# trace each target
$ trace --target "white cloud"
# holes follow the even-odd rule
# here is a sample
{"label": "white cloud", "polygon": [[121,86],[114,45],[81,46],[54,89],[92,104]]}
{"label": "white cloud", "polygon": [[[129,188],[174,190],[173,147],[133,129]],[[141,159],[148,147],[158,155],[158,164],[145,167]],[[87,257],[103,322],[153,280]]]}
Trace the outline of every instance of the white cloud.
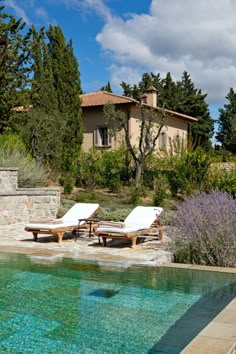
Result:
{"label": "white cloud", "polygon": [[15,0],[8,0],[7,5],[11,8],[13,9],[17,16],[21,18],[27,23],[31,22],[29,20],[29,19],[26,14],[26,11],[17,5]]}
{"label": "white cloud", "polygon": [[112,57],[114,64],[111,68],[111,77],[115,84],[119,79],[128,82],[129,73],[132,77],[134,71],[141,74],[145,71],[159,72],[164,76],[169,70],[174,78],[179,80],[184,70],[188,71],[197,87],[208,93],[208,102],[215,103],[222,101],[231,86],[236,86],[236,8],[236,2],[232,0],[175,0],[152,0],[148,14],[133,14],[127,19],[113,16],[106,18],[106,23],[96,38],[104,52]]}
{"label": "white cloud", "polygon": [[38,7],[35,0],[26,0],[22,1],[16,0],[5,0],[7,6],[13,9],[15,13],[18,18],[22,18],[29,26],[32,22],[30,18],[33,14],[35,16],[44,23],[49,21],[49,17],[47,11],[42,7]]}
{"label": "white cloud", "polygon": [[49,17],[47,12],[44,8],[40,7],[41,8],[35,8],[35,15],[39,18],[45,22],[46,21],[48,22],[49,21]]}
{"label": "white cloud", "polygon": [[80,9],[86,13],[87,12],[95,12],[100,16],[106,21],[110,21],[112,19],[112,15],[110,9],[104,4],[103,0],[53,0],[48,0],[49,3],[55,2],[55,5],[59,3],[63,4],[68,8],[76,8]]}
{"label": "white cloud", "polygon": [[122,93],[122,89],[120,85],[122,81],[124,81],[130,84],[134,84],[141,80],[141,76],[140,71],[135,69],[128,66],[120,66],[113,64],[109,67],[110,77],[110,79],[112,88],[115,87],[118,92]]}

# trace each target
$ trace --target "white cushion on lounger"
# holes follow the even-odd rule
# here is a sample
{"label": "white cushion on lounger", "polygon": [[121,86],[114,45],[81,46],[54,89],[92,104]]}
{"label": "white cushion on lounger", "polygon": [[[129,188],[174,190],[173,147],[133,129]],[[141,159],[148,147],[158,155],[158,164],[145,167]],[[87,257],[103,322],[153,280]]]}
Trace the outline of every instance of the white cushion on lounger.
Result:
{"label": "white cushion on lounger", "polygon": [[100,204],[92,203],[78,203],[74,205],[62,218],[63,221],[69,221],[76,220],[78,223],[78,219],[88,218],[98,209],[99,205]]}
{"label": "white cushion on lounger", "polygon": [[125,225],[141,225],[145,227],[149,228],[155,220],[161,213],[163,209],[159,207],[151,207],[141,206],[137,206],[127,217],[124,221]]}
{"label": "white cushion on lounger", "polygon": [[[99,204],[91,203],[77,203],[60,219],[55,219],[51,221],[53,222],[46,223],[42,222],[42,223],[36,221],[36,222],[29,223],[25,225],[26,228],[40,230],[38,229],[45,230],[53,230],[62,228],[66,227],[70,227],[77,226],[78,224],[78,219],[88,218],[96,211],[99,206]],[[81,222],[80,225],[81,225],[85,222]],[[59,224],[59,221],[63,221],[61,222]]]}
{"label": "white cushion on lounger", "polygon": [[152,224],[161,213],[164,210],[160,207],[149,207],[137,206],[127,217],[124,222],[125,226],[124,228],[117,227],[106,227],[102,226],[97,228],[97,232],[118,233],[124,234],[129,233],[136,232],[140,230],[144,230],[150,228]]}
{"label": "white cushion on lounger", "polygon": [[[73,220],[74,221],[68,221],[70,220],[60,223],[55,223],[57,224],[49,223],[29,223],[24,226],[32,229],[45,229],[50,230],[55,229],[59,228],[58,229],[66,227],[72,227],[78,225],[78,218],[77,221]],[[80,225],[84,224],[81,221]]]}

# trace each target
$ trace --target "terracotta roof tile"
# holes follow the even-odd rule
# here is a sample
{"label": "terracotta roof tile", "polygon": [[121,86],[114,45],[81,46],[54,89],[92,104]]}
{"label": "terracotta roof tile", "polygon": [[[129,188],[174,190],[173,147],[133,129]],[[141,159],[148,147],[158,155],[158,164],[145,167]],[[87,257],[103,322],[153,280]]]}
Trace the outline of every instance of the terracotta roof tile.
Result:
{"label": "terracotta roof tile", "polygon": [[81,101],[82,99],[81,107],[99,106],[102,105],[109,103],[109,102],[115,104],[138,103],[137,101],[133,99],[128,97],[115,94],[104,91],[96,91],[98,92],[94,92],[80,95]]}

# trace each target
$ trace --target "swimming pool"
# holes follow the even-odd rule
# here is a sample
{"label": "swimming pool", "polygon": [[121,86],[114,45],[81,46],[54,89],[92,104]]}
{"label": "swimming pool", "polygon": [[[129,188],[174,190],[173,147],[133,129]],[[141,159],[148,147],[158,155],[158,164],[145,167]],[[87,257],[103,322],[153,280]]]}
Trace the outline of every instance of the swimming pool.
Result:
{"label": "swimming pool", "polygon": [[65,259],[59,263],[47,265],[35,264],[27,256],[2,253],[0,257],[0,353],[93,353],[179,353],[197,334],[204,327],[236,296],[236,274],[200,271],[171,268],[152,268],[136,267],[126,268],[100,265],[95,263],[86,263]]}

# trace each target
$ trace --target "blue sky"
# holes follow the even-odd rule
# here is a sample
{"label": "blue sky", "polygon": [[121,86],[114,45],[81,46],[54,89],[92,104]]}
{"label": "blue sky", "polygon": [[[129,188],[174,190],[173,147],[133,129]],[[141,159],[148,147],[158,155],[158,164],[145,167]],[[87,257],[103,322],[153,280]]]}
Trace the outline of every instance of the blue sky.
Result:
{"label": "blue sky", "polygon": [[208,94],[207,98],[213,119],[218,116],[218,108],[223,106],[225,99],[230,87],[235,87],[236,79],[236,15],[236,1],[228,0],[168,0],[4,0],[6,11],[24,19],[30,27],[32,23],[38,27],[59,24],[68,40],[72,38],[75,53],[79,61],[83,91],[88,92],[98,90],[110,80],[113,92],[121,93],[120,82],[125,81],[132,84],[138,82],[144,72],[160,73],[163,78],[169,70],[175,80],[179,80],[184,70],[190,74],[195,86]]}

